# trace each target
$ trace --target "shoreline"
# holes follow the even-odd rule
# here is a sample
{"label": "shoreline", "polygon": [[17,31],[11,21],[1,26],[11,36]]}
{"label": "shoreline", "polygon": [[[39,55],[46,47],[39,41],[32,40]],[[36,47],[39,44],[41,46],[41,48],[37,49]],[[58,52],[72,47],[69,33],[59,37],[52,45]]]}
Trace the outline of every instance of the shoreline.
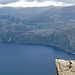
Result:
{"label": "shoreline", "polygon": [[42,44],[36,44],[30,43],[26,43],[14,42],[0,42],[1,43],[11,43],[22,44],[33,45],[38,45],[49,46],[60,49],[72,54],[75,55],[75,53],[69,51],[65,49],[57,47],[57,46],[50,45]]}

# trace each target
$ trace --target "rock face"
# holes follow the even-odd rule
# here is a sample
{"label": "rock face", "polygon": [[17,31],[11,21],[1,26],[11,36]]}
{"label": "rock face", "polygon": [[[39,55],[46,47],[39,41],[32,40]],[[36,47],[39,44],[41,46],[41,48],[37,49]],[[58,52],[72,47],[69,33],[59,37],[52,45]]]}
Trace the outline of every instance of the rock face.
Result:
{"label": "rock face", "polygon": [[70,65],[69,61],[67,60],[56,59],[55,63],[56,62],[57,75],[75,75],[75,61],[74,60],[70,61],[72,62],[71,67],[72,68],[69,67]]}

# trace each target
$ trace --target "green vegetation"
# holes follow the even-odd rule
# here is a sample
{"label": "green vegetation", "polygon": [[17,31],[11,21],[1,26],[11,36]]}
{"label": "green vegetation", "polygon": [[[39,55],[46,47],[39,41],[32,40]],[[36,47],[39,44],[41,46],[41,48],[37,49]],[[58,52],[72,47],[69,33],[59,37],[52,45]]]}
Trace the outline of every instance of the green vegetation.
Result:
{"label": "green vegetation", "polygon": [[[74,11],[75,7],[65,7],[61,8],[60,6],[60,9],[57,9],[58,7],[57,8],[53,7],[52,8],[48,7],[49,8],[43,8],[42,7],[43,11],[39,11],[37,10],[42,10],[39,8],[36,10],[39,12],[34,13],[34,15],[33,12],[25,13],[21,13],[23,14],[19,13],[23,11],[16,12],[18,13],[17,16],[19,17],[14,17],[15,14],[14,13],[10,11],[10,13],[8,12],[9,15],[5,15],[3,13],[0,14],[3,14],[3,15],[0,16],[0,42],[9,42],[9,37],[10,39],[11,37],[11,41],[10,42],[25,43],[39,44],[48,45],[56,46],[56,47],[64,49],[70,52],[75,53],[75,9]],[[26,8],[26,12],[30,11],[31,10],[27,10]],[[5,9],[3,8],[4,9],[3,11],[1,10],[3,12],[5,11],[6,7]],[[32,17],[31,15],[32,13],[33,15]],[[25,15],[25,16],[22,15],[26,14]],[[21,14],[20,16],[18,15]],[[11,15],[12,13],[12,17]],[[29,15],[27,15],[28,13]],[[72,11],[69,11],[70,10]]]}

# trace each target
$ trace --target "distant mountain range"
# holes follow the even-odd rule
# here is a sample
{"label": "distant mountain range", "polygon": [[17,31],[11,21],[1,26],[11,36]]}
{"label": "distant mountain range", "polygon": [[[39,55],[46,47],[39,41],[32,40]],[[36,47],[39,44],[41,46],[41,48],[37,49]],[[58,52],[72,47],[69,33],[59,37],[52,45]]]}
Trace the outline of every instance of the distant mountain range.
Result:
{"label": "distant mountain range", "polygon": [[0,8],[0,42],[9,42],[24,43],[41,44],[45,45],[49,45],[56,46],[56,47],[64,49],[69,52],[74,53],[75,53],[75,6],[65,7],[55,7],[51,6],[49,7],[42,7],[38,8],[40,7],[26,8]]}

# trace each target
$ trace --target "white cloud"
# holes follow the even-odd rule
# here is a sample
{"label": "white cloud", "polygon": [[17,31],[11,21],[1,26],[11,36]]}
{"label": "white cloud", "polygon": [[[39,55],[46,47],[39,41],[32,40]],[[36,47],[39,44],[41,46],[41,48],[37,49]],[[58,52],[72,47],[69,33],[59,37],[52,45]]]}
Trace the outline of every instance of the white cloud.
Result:
{"label": "white cloud", "polygon": [[0,0],[0,4],[6,4],[19,1],[20,0]]}
{"label": "white cloud", "polygon": [[41,7],[53,5],[54,6],[71,6],[73,4],[69,4],[60,2],[49,1],[39,2],[35,1],[31,2],[26,2],[25,0],[21,0],[19,1],[14,3],[4,4],[0,4],[0,7]]}
{"label": "white cloud", "polygon": [[75,0],[52,0],[54,1],[61,2],[68,3],[75,4]]}

